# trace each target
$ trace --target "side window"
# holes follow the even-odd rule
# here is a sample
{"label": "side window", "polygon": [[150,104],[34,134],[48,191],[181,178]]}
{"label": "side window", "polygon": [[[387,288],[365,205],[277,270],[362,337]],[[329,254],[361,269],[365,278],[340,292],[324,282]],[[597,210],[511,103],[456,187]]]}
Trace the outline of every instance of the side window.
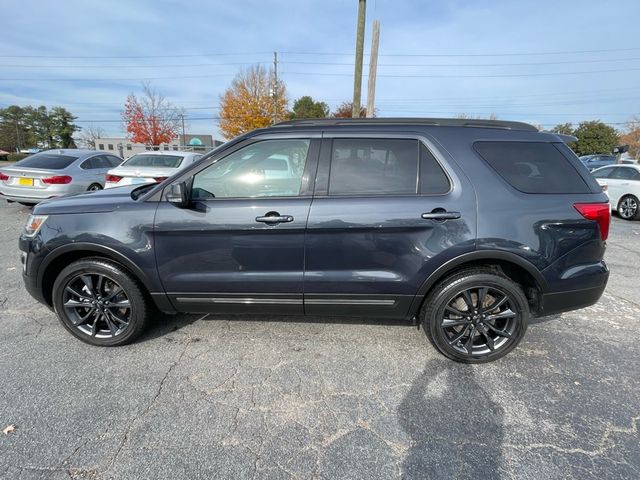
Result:
{"label": "side window", "polygon": [[119,166],[122,162],[122,159],[118,158],[120,157],[109,156],[108,158],[107,156],[108,164],[105,168],[111,168]]}
{"label": "side window", "polygon": [[615,167],[607,167],[599,169],[597,171],[593,172],[592,173],[595,178],[609,178],[614,170],[615,170]]}
{"label": "side window", "polygon": [[253,197],[283,197],[299,195],[302,184],[302,179],[310,143],[309,139],[284,139],[280,140],[266,140],[257,142],[242,148],[221,159],[193,176],[192,195],[193,199]]}
{"label": "side window", "polygon": [[103,155],[100,155],[89,158],[81,164],[81,168],[86,170],[91,169],[97,169],[104,168],[105,160]]}
{"label": "side window", "polygon": [[333,142],[329,180],[328,195],[348,195],[385,194],[392,195],[417,193],[418,175],[419,143],[417,140],[391,139],[335,139]]}
{"label": "side window", "polygon": [[548,194],[590,193],[590,188],[571,163],[554,144],[543,142],[487,141],[479,141],[474,144],[475,150],[489,165],[498,174],[514,188],[524,193]]}
{"label": "side window", "polygon": [[636,178],[634,174],[637,174],[637,171],[635,169],[623,167],[616,167],[612,173],[609,178],[615,179],[619,179],[628,180]]}
{"label": "side window", "polygon": [[87,170],[94,168],[93,165],[93,158],[91,158],[84,161],[80,164],[80,168]]}
{"label": "side window", "polygon": [[424,194],[443,194],[448,192],[451,188],[450,181],[446,174],[429,149],[424,144],[420,144],[420,182],[419,193]]}

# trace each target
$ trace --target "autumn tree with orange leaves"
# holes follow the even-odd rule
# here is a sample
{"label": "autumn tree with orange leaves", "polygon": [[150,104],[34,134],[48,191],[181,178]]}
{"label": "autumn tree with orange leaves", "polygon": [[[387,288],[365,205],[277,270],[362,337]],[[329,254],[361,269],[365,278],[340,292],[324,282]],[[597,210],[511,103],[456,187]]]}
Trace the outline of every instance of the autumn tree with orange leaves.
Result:
{"label": "autumn tree with orange leaves", "polygon": [[139,98],[132,92],[127,98],[122,115],[128,137],[132,142],[150,145],[158,145],[171,142],[177,135],[182,113],[180,109],[167,102],[164,96],[162,95],[148,83],[143,83],[143,95]]}
{"label": "autumn tree with orange leaves", "polygon": [[275,122],[286,118],[288,114],[287,109],[288,100],[285,85],[282,81],[278,81],[274,96],[274,74],[260,65],[255,65],[238,73],[230,86],[221,97],[220,106],[220,130],[224,137],[229,139],[252,130],[268,126]]}

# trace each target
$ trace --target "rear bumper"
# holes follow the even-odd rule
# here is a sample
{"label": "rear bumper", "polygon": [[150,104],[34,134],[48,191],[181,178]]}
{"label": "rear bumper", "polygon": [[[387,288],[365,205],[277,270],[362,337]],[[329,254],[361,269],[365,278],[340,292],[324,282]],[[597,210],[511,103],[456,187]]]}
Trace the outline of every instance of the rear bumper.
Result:
{"label": "rear bumper", "polygon": [[606,283],[601,286],[584,289],[561,292],[542,294],[540,301],[540,308],[537,316],[545,316],[578,309],[590,306],[598,302],[606,287]]}
{"label": "rear bumper", "polygon": [[48,200],[52,198],[55,198],[60,195],[53,195],[45,197],[41,197],[17,195],[9,194],[0,192],[0,199],[4,199],[8,201],[14,202],[31,203],[36,204],[43,201]]}

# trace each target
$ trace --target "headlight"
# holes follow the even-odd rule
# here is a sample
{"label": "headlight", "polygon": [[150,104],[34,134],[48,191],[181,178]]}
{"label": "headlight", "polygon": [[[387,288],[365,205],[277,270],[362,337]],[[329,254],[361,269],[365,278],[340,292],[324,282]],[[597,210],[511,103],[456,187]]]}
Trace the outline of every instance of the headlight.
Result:
{"label": "headlight", "polygon": [[30,215],[24,229],[24,236],[31,237],[35,236],[48,217],[49,216],[43,215]]}

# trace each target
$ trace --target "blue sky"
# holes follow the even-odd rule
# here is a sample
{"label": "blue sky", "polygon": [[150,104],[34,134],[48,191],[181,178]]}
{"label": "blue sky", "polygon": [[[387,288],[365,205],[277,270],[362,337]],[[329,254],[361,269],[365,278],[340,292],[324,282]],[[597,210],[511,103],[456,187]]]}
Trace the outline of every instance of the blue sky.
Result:
{"label": "blue sky", "polygon": [[[286,82],[290,100],[308,94],[333,106],[351,99],[357,0],[146,1],[2,1],[3,28],[0,37],[0,105],[62,105],[78,116],[79,125],[97,124],[110,134],[121,135],[120,111],[128,92],[139,92],[142,79],[147,79],[172,102],[187,109],[189,131],[220,136],[215,119],[220,96],[239,69],[260,62],[270,65],[273,50],[279,52],[281,78]],[[463,113],[527,121],[549,127],[557,123],[599,119],[620,128],[631,115],[640,114],[640,39],[635,24],[640,15],[639,0],[608,1],[438,1],[368,0],[365,52],[369,50],[371,23],[375,18],[381,21],[380,53],[376,96],[379,116],[452,116]],[[366,76],[363,82],[363,103],[366,98]]]}

